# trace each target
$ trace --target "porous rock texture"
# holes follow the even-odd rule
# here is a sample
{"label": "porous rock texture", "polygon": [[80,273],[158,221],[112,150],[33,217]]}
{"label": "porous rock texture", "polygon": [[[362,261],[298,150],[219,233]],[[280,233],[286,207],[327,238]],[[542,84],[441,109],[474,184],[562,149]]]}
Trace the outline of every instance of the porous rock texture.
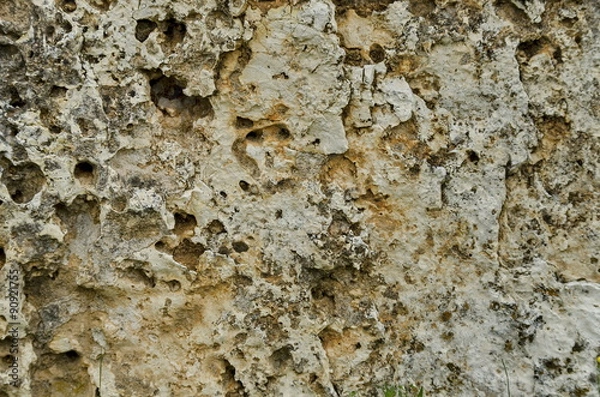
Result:
{"label": "porous rock texture", "polygon": [[0,282],[7,296],[9,269],[19,271],[19,386],[10,385],[9,299],[1,300],[1,396],[381,396],[385,385],[418,385],[431,396],[599,396],[597,357],[600,351],[600,3],[593,0],[4,0],[0,1],[0,264]]}

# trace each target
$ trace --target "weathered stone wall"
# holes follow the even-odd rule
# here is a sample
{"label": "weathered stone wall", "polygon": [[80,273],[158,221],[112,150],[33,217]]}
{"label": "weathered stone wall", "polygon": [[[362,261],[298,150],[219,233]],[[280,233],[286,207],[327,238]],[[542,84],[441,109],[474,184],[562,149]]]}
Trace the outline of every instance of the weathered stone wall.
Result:
{"label": "weathered stone wall", "polygon": [[1,0],[0,5],[0,280],[5,298],[0,301],[1,396],[316,396],[381,395],[383,385],[421,385],[428,396],[504,396],[567,396],[599,396],[597,359],[600,349],[600,3],[595,0],[317,0],[288,2],[283,0]]}

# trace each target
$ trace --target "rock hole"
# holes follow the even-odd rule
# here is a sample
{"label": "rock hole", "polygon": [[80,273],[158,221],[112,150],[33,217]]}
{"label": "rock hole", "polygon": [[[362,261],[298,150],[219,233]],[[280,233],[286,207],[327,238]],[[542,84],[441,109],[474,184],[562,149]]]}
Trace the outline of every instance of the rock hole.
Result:
{"label": "rock hole", "polygon": [[123,196],[116,196],[111,202],[111,206],[113,210],[118,212],[122,212],[127,208],[127,204],[128,202],[127,197]]}
{"label": "rock hole", "polygon": [[345,14],[349,10],[354,10],[358,16],[365,18],[369,16],[374,12],[382,12],[386,10],[389,4],[393,3],[395,1],[393,0],[332,0],[336,7],[336,14],[341,15]]}
{"label": "rock hole", "polygon": [[241,241],[236,241],[232,243],[232,246],[235,251],[239,253],[246,252],[249,250],[249,247],[245,242]]}
{"label": "rock hole", "polygon": [[76,164],[74,171],[74,177],[80,181],[80,183],[88,185],[93,183],[95,178],[95,167],[92,163],[85,161]]}
{"label": "rock hole", "polygon": [[180,83],[174,78],[161,75],[157,78],[150,80],[151,92],[151,98],[154,103],[163,113],[173,117],[185,114],[194,119],[208,117],[212,112],[212,106],[208,98],[197,96],[188,97],[183,93],[184,85]]}
{"label": "rock hole", "polygon": [[435,11],[436,5],[434,0],[409,0],[408,11],[412,14],[418,17],[426,17],[434,11]]}
{"label": "rock hole", "polygon": [[478,154],[475,151],[469,150],[468,149],[467,153],[469,161],[475,164],[476,164],[479,162],[480,158]]}
{"label": "rock hole", "polygon": [[170,290],[170,291],[175,292],[180,290],[181,288],[181,284],[179,281],[175,280],[171,280],[165,283],[167,284],[167,285]]}
{"label": "rock hole", "polygon": [[226,256],[230,254],[231,252],[231,251],[228,247],[224,246],[222,246],[218,249],[218,253],[222,255],[226,255]]}
{"label": "rock hole", "polygon": [[495,0],[494,5],[496,8],[498,16],[504,19],[508,20],[518,27],[530,27],[531,22],[525,11],[516,6],[517,5],[510,0]]}
{"label": "rock hole", "polygon": [[135,36],[138,41],[143,42],[147,39],[152,32],[157,28],[157,24],[150,20],[146,19],[142,19],[137,21],[135,33]]}
{"label": "rock hole", "polygon": [[125,261],[130,263],[128,265],[123,271],[119,272],[124,275],[131,283],[131,288],[136,288],[136,286],[144,288],[154,288],[156,285],[156,279],[151,270],[147,270],[147,264],[143,262],[133,261]]}
{"label": "rock hole", "polygon": [[260,130],[255,130],[250,132],[245,136],[246,140],[254,142],[258,142],[262,141],[263,137],[263,132]]}
{"label": "rock hole", "polygon": [[51,89],[49,94],[51,98],[56,99],[61,98],[59,99],[63,99],[65,98],[68,91],[68,89],[64,87],[54,85]]}
{"label": "rock hole", "polygon": [[563,61],[561,49],[553,44],[547,37],[541,37],[536,39],[522,42],[518,45],[516,55],[517,53],[517,58],[521,63],[527,61],[536,55],[545,52],[550,56],[558,63],[562,63]]}
{"label": "rock hole", "polygon": [[91,5],[98,9],[102,11],[108,11],[110,7],[113,2],[113,0],[88,0]]}
{"label": "rock hole", "polygon": [[247,182],[243,180],[241,180],[240,182],[239,180],[239,185],[242,190],[246,192],[250,189],[250,184]]}
{"label": "rock hole", "polygon": [[173,251],[169,248],[168,244],[161,240],[161,241],[156,242],[154,246],[156,250],[166,253],[170,253]]}
{"label": "rock hole", "polygon": [[12,200],[18,204],[28,203],[42,188],[45,182],[44,174],[36,163],[27,162],[16,166],[11,164],[4,170],[1,178],[2,182],[7,188]]}
{"label": "rock hole", "polygon": [[20,108],[26,105],[26,103],[20,96],[18,91],[14,86],[10,86],[8,89],[10,98],[9,101],[9,105],[16,108]]}
{"label": "rock hole", "polygon": [[240,117],[236,117],[235,127],[239,129],[253,128],[254,122],[251,120],[246,118]]}
{"label": "rock hole", "polygon": [[0,268],[4,266],[6,262],[6,256],[5,251],[3,247],[0,247]]}
{"label": "rock hole", "polygon": [[199,258],[205,251],[205,247],[201,244],[192,242],[188,239],[184,239],[173,251],[173,259],[183,265],[187,267],[191,270],[195,270],[198,263]]}
{"label": "rock hole", "polygon": [[196,217],[193,215],[181,212],[176,212],[174,215],[175,220],[174,233],[177,235],[189,234],[187,233],[192,232],[197,225]]}
{"label": "rock hole", "polygon": [[553,58],[555,59],[557,63],[562,63],[563,61],[562,54],[562,50],[558,47],[557,47],[552,54]]}
{"label": "rock hole", "polygon": [[79,359],[80,358],[80,354],[76,351],[74,350],[70,350],[64,353],[63,353],[65,357],[69,359],[71,361],[75,361]]}
{"label": "rock hole", "polygon": [[446,311],[441,314],[440,319],[445,322],[449,321],[452,317],[452,313],[448,311]]}
{"label": "rock hole", "polygon": [[227,194],[225,191],[220,191],[219,193],[222,198],[226,199],[228,195]]}
{"label": "rock hole", "polygon": [[370,48],[369,52],[369,56],[374,63],[379,63],[385,60],[385,51],[382,46],[376,43],[374,43]]}
{"label": "rock hole", "polygon": [[223,224],[223,223],[218,220],[214,219],[216,220],[212,220],[207,226],[207,229],[211,234],[216,235],[224,233],[226,233],[226,230]]}
{"label": "rock hole", "polygon": [[165,22],[166,26],[163,31],[170,45],[174,46],[182,42],[185,36],[187,28],[185,24],[174,19],[170,19]]}
{"label": "rock hole", "polygon": [[543,47],[543,43],[541,39],[534,40],[522,42],[518,45],[517,50],[523,52],[528,59],[540,52]]}
{"label": "rock hole", "polygon": [[352,48],[344,48],[345,52],[344,63],[351,66],[360,66],[358,67],[364,66],[366,62],[365,61],[361,53],[360,49]]}
{"label": "rock hole", "polygon": [[77,9],[77,5],[75,1],[73,0],[57,0],[56,4],[57,4],[59,8],[61,8],[64,12],[69,13],[73,12]]}
{"label": "rock hole", "polygon": [[289,346],[284,346],[279,349],[274,351],[270,357],[271,364],[276,370],[280,370],[286,367],[288,363],[292,360],[291,347]]}
{"label": "rock hole", "polygon": [[290,131],[286,128],[282,127],[283,128],[279,128],[277,134],[277,138],[281,140],[286,140],[290,138],[291,136],[291,135]]}
{"label": "rock hole", "polygon": [[227,390],[226,397],[238,396],[242,396],[247,395],[244,389],[243,385],[240,381],[236,379],[236,369],[228,360],[224,359],[223,362],[224,366],[223,371],[221,375],[221,381],[225,390]]}
{"label": "rock hole", "polygon": [[70,33],[72,30],[72,26],[70,22],[66,21],[61,25],[61,27],[66,33]]}

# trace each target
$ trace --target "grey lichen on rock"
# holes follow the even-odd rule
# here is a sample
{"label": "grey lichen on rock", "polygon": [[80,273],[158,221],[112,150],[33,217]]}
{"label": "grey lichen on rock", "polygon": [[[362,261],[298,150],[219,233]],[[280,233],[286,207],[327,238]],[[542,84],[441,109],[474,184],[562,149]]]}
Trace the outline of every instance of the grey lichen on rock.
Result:
{"label": "grey lichen on rock", "polygon": [[376,0],[138,0],[2,0],[0,4],[0,274],[5,298],[0,301],[1,396],[318,396],[379,395],[385,385],[419,384],[431,396],[561,395],[594,396],[599,391],[596,357],[600,355],[600,129],[599,3],[574,0]]}

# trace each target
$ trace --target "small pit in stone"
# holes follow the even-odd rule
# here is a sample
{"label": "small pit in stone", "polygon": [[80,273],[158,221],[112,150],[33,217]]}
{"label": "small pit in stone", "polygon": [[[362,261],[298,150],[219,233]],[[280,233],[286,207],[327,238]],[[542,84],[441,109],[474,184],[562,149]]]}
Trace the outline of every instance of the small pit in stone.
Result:
{"label": "small pit in stone", "polygon": [[246,118],[241,117],[237,117],[236,119],[235,126],[236,128],[241,129],[252,128],[254,124],[255,123],[251,120]]}
{"label": "small pit in stone", "polygon": [[95,166],[91,163],[87,161],[83,161],[76,164],[74,171],[74,175],[77,180],[82,184],[89,185],[93,184],[95,177]]}
{"label": "small pit in stone", "polygon": [[135,36],[138,41],[143,42],[147,39],[152,32],[157,28],[157,24],[153,21],[146,19],[142,19],[137,21],[135,33]]}
{"label": "small pit in stone", "polygon": [[179,281],[175,280],[171,280],[167,282],[166,283],[170,291],[175,292],[180,290],[181,288],[181,284]]}
{"label": "small pit in stone", "polygon": [[75,361],[79,359],[80,358],[80,354],[76,351],[74,350],[70,350],[64,353],[64,354],[66,358],[72,361]]}
{"label": "small pit in stone", "polygon": [[169,19],[163,23],[165,23],[164,33],[167,38],[169,45],[174,46],[182,42],[186,34],[187,29],[185,24],[174,19]]}
{"label": "small pit in stone", "polygon": [[336,7],[336,14],[341,15],[345,14],[348,10],[354,10],[358,16],[362,17],[366,17],[370,16],[374,12],[382,12],[386,10],[389,5],[395,1],[393,0],[332,0]]}
{"label": "small pit in stone", "polygon": [[477,152],[470,150],[468,150],[467,153],[469,161],[475,164],[476,164],[479,162],[480,158]]}
{"label": "small pit in stone", "polygon": [[197,96],[188,96],[183,93],[185,85],[173,78],[159,74],[159,76],[150,80],[151,92],[151,98],[157,108],[161,110],[164,114],[174,117],[185,115],[194,119],[203,118],[212,114],[212,106],[208,98]]}
{"label": "small pit in stone", "polygon": [[176,212],[174,215],[175,220],[174,233],[180,236],[184,234],[193,234],[194,228],[198,225],[195,216],[193,215],[181,212]]}
{"label": "small pit in stone", "polygon": [[3,247],[0,247],[0,268],[4,266],[6,262],[6,256],[5,251]]}
{"label": "small pit in stone", "polygon": [[5,168],[1,179],[2,183],[6,186],[12,200],[18,204],[28,203],[42,188],[45,182],[45,178],[43,173],[38,165],[30,162],[15,165],[10,164]]}
{"label": "small pit in stone", "polygon": [[278,139],[282,140],[286,140],[290,138],[291,137],[291,133],[290,132],[287,128],[281,127],[282,128],[278,128],[277,137]]}
{"label": "small pit in stone", "polygon": [[235,251],[239,253],[246,252],[249,250],[249,246],[243,241],[236,241],[232,243],[232,246]]}
{"label": "small pit in stone", "polygon": [[213,220],[207,225],[207,229],[209,233],[215,235],[219,234],[226,233],[226,230],[223,224],[223,223],[216,219],[214,220]]}
{"label": "small pit in stone", "polygon": [[247,182],[243,180],[241,180],[240,182],[239,180],[239,185],[242,190],[246,192],[250,189],[250,184]]}
{"label": "small pit in stone", "polygon": [[418,17],[425,17],[431,14],[436,9],[436,5],[434,0],[409,0],[408,11]]}
{"label": "small pit in stone", "polygon": [[263,132],[260,130],[256,130],[249,132],[245,137],[247,141],[255,142],[259,142],[262,141],[263,137]]}
{"label": "small pit in stone", "polygon": [[56,2],[57,6],[65,12],[68,13],[74,12],[77,8],[77,3],[73,0],[57,0]]}
{"label": "small pit in stone", "polygon": [[156,250],[162,252],[167,253],[171,253],[172,251],[169,247],[167,243],[161,240],[161,241],[156,242],[154,246]]}
{"label": "small pit in stone", "polygon": [[184,239],[173,251],[173,259],[183,265],[187,267],[191,270],[195,270],[198,263],[199,258],[205,251],[205,247],[201,244],[192,242],[188,239]]}
{"label": "small pit in stone", "polygon": [[369,56],[374,63],[379,63],[385,60],[385,51],[382,46],[376,43],[374,43],[370,48],[369,52]]}

